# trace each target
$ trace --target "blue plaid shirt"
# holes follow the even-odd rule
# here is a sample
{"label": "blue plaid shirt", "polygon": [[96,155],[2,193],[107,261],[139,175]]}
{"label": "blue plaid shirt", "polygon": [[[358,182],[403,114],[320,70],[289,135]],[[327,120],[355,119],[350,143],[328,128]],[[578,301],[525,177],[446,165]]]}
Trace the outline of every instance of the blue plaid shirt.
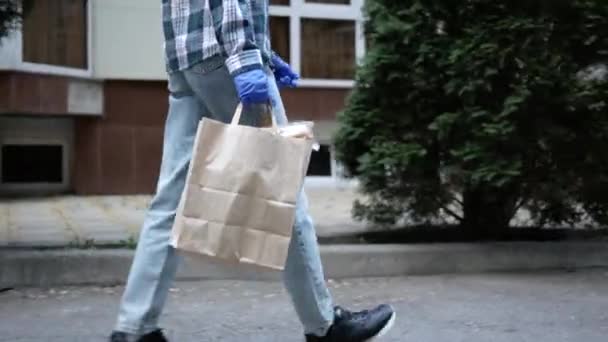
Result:
{"label": "blue plaid shirt", "polygon": [[270,60],[271,52],[268,28],[268,0],[162,0],[162,16],[165,41],[165,54],[167,70],[173,72],[186,69],[201,62],[215,60],[220,60],[226,65],[230,73],[234,75],[261,67]]}

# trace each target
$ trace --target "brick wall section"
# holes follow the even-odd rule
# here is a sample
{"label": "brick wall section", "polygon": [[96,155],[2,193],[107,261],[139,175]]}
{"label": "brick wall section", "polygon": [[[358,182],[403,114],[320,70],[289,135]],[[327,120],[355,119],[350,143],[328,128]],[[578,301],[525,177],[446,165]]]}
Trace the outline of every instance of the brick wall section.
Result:
{"label": "brick wall section", "polygon": [[11,74],[6,72],[0,72],[0,112],[8,111],[12,109],[13,104],[12,103],[12,81]]}
{"label": "brick wall section", "polygon": [[[154,191],[159,171],[162,151],[162,136],[168,103],[167,99],[166,82],[156,81],[104,81],[104,116],[100,118],[74,115],[75,125],[75,134],[72,187],[77,194],[123,194],[150,193]],[[67,114],[68,89],[70,78],[66,77],[7,71],[0,71],[0,113],[53,116]],[[331,120],[335,118],[335,114],[342,109],[347,93],[344,89],[299,88],[283,90],[282,95],[290,120]]]}
{"label": "brick wall section", "polygon": [[[104,85],[104,117],[100,119],[80,117],[76,119],[74,178],[73,181],[75,192],[79,194],[133,194],[154,192],[159,171],[162,151],[162,138],[168,102],[165,82],[123,81],[106,81]],[[336,89],[291,89],[283,91],[283,98],[291,120],[332,120],[343,105],[347,91]]]}
{"label": "brick wall section", "polygon": [[18,72],[5,71],[0,73],[0,112],[21,113],[43,115],[63,115],[68,112],[67,108],[68,88],[69,79],[64,77],[57,76],[33,74]]}
{"label": "brick wall section", "polygon": [[167,106],[167,95],[164,82],[122,81],[107,81],[104,85],[104,118],[77,118],[76,125],[74,179],[74,189],[77,194],[119,194],[150,193],[154,191],[160,165],[163,129]]}
{"label": "brick wall section", "polygon": [[282,90],[282,98],[288,115],[290,120],[334,120],[336,114],[343,109],[349,91],[342,89],[306,88],[297,88],[295,89],[286,89]]}

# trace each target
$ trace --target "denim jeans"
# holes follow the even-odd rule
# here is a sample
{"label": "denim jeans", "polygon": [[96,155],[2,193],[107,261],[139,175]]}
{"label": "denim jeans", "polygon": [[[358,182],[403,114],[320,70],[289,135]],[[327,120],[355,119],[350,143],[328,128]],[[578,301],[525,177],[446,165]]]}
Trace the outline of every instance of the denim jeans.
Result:
{"label": "denim jeans", "polygon": [[[198,123],[204,116],[228,123],[231,119],[239,100],[231,77],[225,67],[211,68],[201,64],[185,71],[173,73],[169,75],[169,110],[165,127],[162,164],[156,192],[145,218],[124,294],[121,303],[116,330],[135,335],[141,335],[157,329],[157,324],[180,260],[178,253],[169,245],[171,229],[185,182]],[[285,285],[306,333],[323,336],[333,321],[333,303],[325,283],[314,226],[309,214],[306,195],[302,191],[297,202],[295,223],[283,277]],[[272,73],[268,70],[270,91],[273,104],[273,113],[279,125],[287,123],[283,105]],[[246,107],[241,120],[242,124],[255,125],[260,112]]]}

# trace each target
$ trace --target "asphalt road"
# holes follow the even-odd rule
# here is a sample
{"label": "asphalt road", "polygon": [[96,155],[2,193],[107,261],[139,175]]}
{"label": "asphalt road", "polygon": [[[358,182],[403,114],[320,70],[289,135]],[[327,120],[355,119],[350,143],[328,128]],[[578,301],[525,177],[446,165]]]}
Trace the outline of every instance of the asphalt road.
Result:
{"label": "asphalt road", "polygon": [[[564,342],[569,341],[608,342],[608,270],[596,270],[576,273],[464,275],[350,280],[330,283],[337,303],[356,309],[370,306],[380,302],[391,302],[398,311],[398,319],[394,329],[381,341],[452,342]],[[220,281],[178,283],[173,290],[162,323],[171,339],[178,342],[211,341],[241,342],[302,341],[300,328],[287,297],[279,283]],[[121,288],[80,287],[76,288],[36,289],[16,290],[0,293],[0,342],[77,342],[104,341],[114,322]]]}

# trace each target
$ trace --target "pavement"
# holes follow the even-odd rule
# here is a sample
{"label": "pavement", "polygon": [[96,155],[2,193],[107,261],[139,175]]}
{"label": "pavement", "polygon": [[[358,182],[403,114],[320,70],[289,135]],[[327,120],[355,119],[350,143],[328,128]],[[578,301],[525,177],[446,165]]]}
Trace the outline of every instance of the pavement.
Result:
{"label": "pavement", "polygon": [[[30,198],[0,198],[0,250],[7,247],[28,248],[53,248],[70,247],[74,248],[99,246],[130,247],[137,241],[147,208],[151,200],[151,195],[113,196],[77,196],[65,195],[61,196]],[[307,179],[306,190],[309,200],[310,213],[315,223],[317,235],[329,241],[373,230],[373,226],[354,220],[351,215],[353,202],[364,197],[356,191],[356,182],[312,179]],[[512,221],[512,226],[530,226],[530,213],[521,210]],[[437,224],[453,222],[448,216],[436,220]],[[417,224],[410,217],[400,222],[404,225]]]}
{"label": "pavement", "polygon": [[[361,279],[328,281],[336,302],[354,309],[366,308],[382,302],[390,302],[397,310],[398,318],[394,328],[381,342],[465,342],[571,342],[575,341],[605,342],[608,334],[608,271],[585,271],[568,273],[503,274],[436,276]],[[206,281],[202,282],[178,282],[172,290],[162,323],[172,341],[187,342],[215,341],[234,342],[279,342],[302,341],[301,329],[288,299],[278,282]],[[122,287],[66,287],[47,289],[30,289],[0,293],[0,342],[86,342],[104,341],[114,322]]]}
{"label": "pavement", "polygon": [[[435,244],[391,245],[360,244],[350,245],[321,245],[320,251],[326,278],[343,279],[365,277],[387,277],[411,275],[450,274],[469,274],[499,272],[525,272],[553,270],[579,270],[601,268],[608,269],[608,243],[604,242],[516,242],[465,244]],[[120,285],[126,280],[133,256],[133,250],[124,248],[118,249],[0,249],[0,288],[44,287],[66,285]],[[223,262],[216,259],[184,253],[185,257],[177,273],[177,280],[280,280],[280,272]]]}
{"label": "pavement", "polygon": [[[148,195],[116,196],[81,196],[65,195],[59,196],[28,198],[0,198],[0,247],[37,248],[41,247],[46,248],[108,246],[132,246],[137,240],[146,210],[152,197]],[[356,182],[312,179],[307,179],[306,190],[309,200],[310,213],[315,223],[317,234],[320,238],[339,238],[372,230],[372,226],[354,220],[351,215],[353,202],[364,197],[356,191]],[[522,211],[512,221],[512,226],[527,226],[530,222],[529,213]],[[449,217],[437,220],[438,224],[451,222]],[[410,219],[405,219],[402,224],[416,224]]]}
{"label": "pavement", "polygon": [[[136,241],[151,196],[141,195],[137,196],[66,196],[12,199],[0,199],[0,247],[77,247],[99,245],[129,245]],[[335,187],[312,187],[307,187],[310,205],[310,213],[317,223],[317,232],[320,237],[331,237],[360,232],[367,230],[366,225],[354,221],[351,216],[352,203],[358,196],[353,186]]]}
{"label": "pavement", "polygon": [[[0,288],[13,287],[39,287],[65,285],[109,285],[122,283],[126,278],[133,254],[133,249],[151,196],[59,196],[39,198],[0,200]],[[326,276],[338,279],[362,277],[377,277],[431,274],[466,273],[568,269],[608,268],[608,241],[566,241],[551,243],[529,242],[469,244],[420,244],[410,245],[324,244],[321,249]],[[347,184],[342,186],[307,186],[311,214],[316,223],[317,235],[325,241],[339,241],[343,237],[373,229],[351,219],[352,202],[360,196],[354,191],[355,187]],[[178,273],[179,280],[275,280],[279,278],[277,273],[260,272],[256,269],[233,266],[198,257],[185,264]]]}

